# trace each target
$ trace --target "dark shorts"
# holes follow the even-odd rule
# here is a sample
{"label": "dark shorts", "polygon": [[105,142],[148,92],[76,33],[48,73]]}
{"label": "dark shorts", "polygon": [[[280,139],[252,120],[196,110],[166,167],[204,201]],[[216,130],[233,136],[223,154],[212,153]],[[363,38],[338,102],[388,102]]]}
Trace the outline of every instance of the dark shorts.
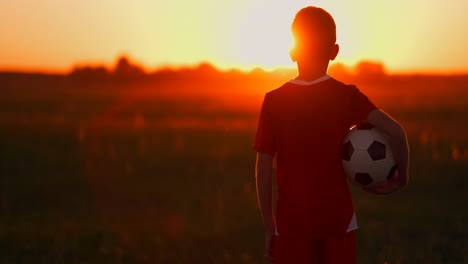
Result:
{"label": "dark shorts", "polygon": [[338,236],[321,239],[311,240],[304,239],[286,238],[278,236],[275,236],[273,247],[273,252],[274,264],[352,264],[356,264],[356,252],[355,231],[352,231],[345,234]]}

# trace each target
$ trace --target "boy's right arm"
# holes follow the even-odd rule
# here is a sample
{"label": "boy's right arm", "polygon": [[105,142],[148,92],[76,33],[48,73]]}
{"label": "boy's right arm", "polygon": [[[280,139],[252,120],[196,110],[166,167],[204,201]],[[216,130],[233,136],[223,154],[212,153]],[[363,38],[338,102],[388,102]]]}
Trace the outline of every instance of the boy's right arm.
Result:
{"label": "boy's right arm", "polygon": [[272,197],[273,160],[273,156],[263,153],[257,153],[256,172],[256,179],[257,193],[258,201],[261,212],[262,217],[265,228],[265,255],[271,262],[273,259],[272,254],[274,235],[276,231],[276,226],[274,214],[273,210]]}
{"label": "boy's right arm", "polygon": [[409,171],[409,147],[406,132],[400,124],[390,116],[381,110],[379,109],[375,109],[368,114],[366,120],[376,128],[386,133],[390,136],[390,143],[393,154],[398,167],[398,174],[399,178],[393,183],[383,188],[370,189],[369,191],[380,194],[385,194],[390,193],[402,188],[408,184],[409,178],[408,169]]}

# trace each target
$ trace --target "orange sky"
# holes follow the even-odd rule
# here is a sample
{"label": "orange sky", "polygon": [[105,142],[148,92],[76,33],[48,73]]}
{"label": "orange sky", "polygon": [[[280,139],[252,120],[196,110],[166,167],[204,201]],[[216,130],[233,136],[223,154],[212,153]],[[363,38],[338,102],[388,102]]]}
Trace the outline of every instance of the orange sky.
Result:
{"label": "orange sky", "polygon": [[222,68],[239,67],[246,69],[257,65],[269,67],[280,65],[292,66],[287,52],[291,42],[289,30],[294,15],[302,6],[313,5],[323,7],[335,17],[338,30],[338,42],[342,48],[337,60],[351,66],[363,58],[383,62],[390,71],[423,71],[468,72],[468,53],[466,47],[468,40],[468,20],[465,13],[468,9],[468,0],[355,0],[351,1],[333,0],[314,1],[294,0],[237,0],[233,1],[217,0],[44,0],[0,0],[0,69],[57,71],[62,72],[70,70],[72,65],[88,63],[112,65],[120,54],[126,54],[150,68],[166,65],[196,64],[202,61],[210,61]]}

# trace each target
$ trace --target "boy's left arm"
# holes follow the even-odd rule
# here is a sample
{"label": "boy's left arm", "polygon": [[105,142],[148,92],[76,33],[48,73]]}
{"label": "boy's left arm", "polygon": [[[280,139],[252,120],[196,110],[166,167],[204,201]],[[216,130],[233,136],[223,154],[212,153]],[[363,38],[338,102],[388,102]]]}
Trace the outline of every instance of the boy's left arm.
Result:
{"label": "boy's left arm", "polygon": [[409,177],[409,147],[407,135],[402,125],[401,125],[388,114],[379,109],[375,109],[368,114],[367,121],[375,127],[386,133],[390,136],[390,144],[394,154],[395,160],[398,165],[398,172],[394,178],[385,184],[371,188],[363,188],[371,193],[380,194],[387,194],[395,192],[408,185]]}

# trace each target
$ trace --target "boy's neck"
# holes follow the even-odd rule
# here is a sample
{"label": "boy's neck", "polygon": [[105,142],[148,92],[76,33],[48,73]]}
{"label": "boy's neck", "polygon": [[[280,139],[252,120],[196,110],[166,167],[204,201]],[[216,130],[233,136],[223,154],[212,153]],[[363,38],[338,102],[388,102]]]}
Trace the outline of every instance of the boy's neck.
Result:
{"label": "boy's neck", "polygon": [[309,64],[306,68],[299,63],[298,64],[298,76],[295,78],[297,79],[310,82],[322,77],[327,74],[328,63],[327,65],[315,65],[313,66]]}

